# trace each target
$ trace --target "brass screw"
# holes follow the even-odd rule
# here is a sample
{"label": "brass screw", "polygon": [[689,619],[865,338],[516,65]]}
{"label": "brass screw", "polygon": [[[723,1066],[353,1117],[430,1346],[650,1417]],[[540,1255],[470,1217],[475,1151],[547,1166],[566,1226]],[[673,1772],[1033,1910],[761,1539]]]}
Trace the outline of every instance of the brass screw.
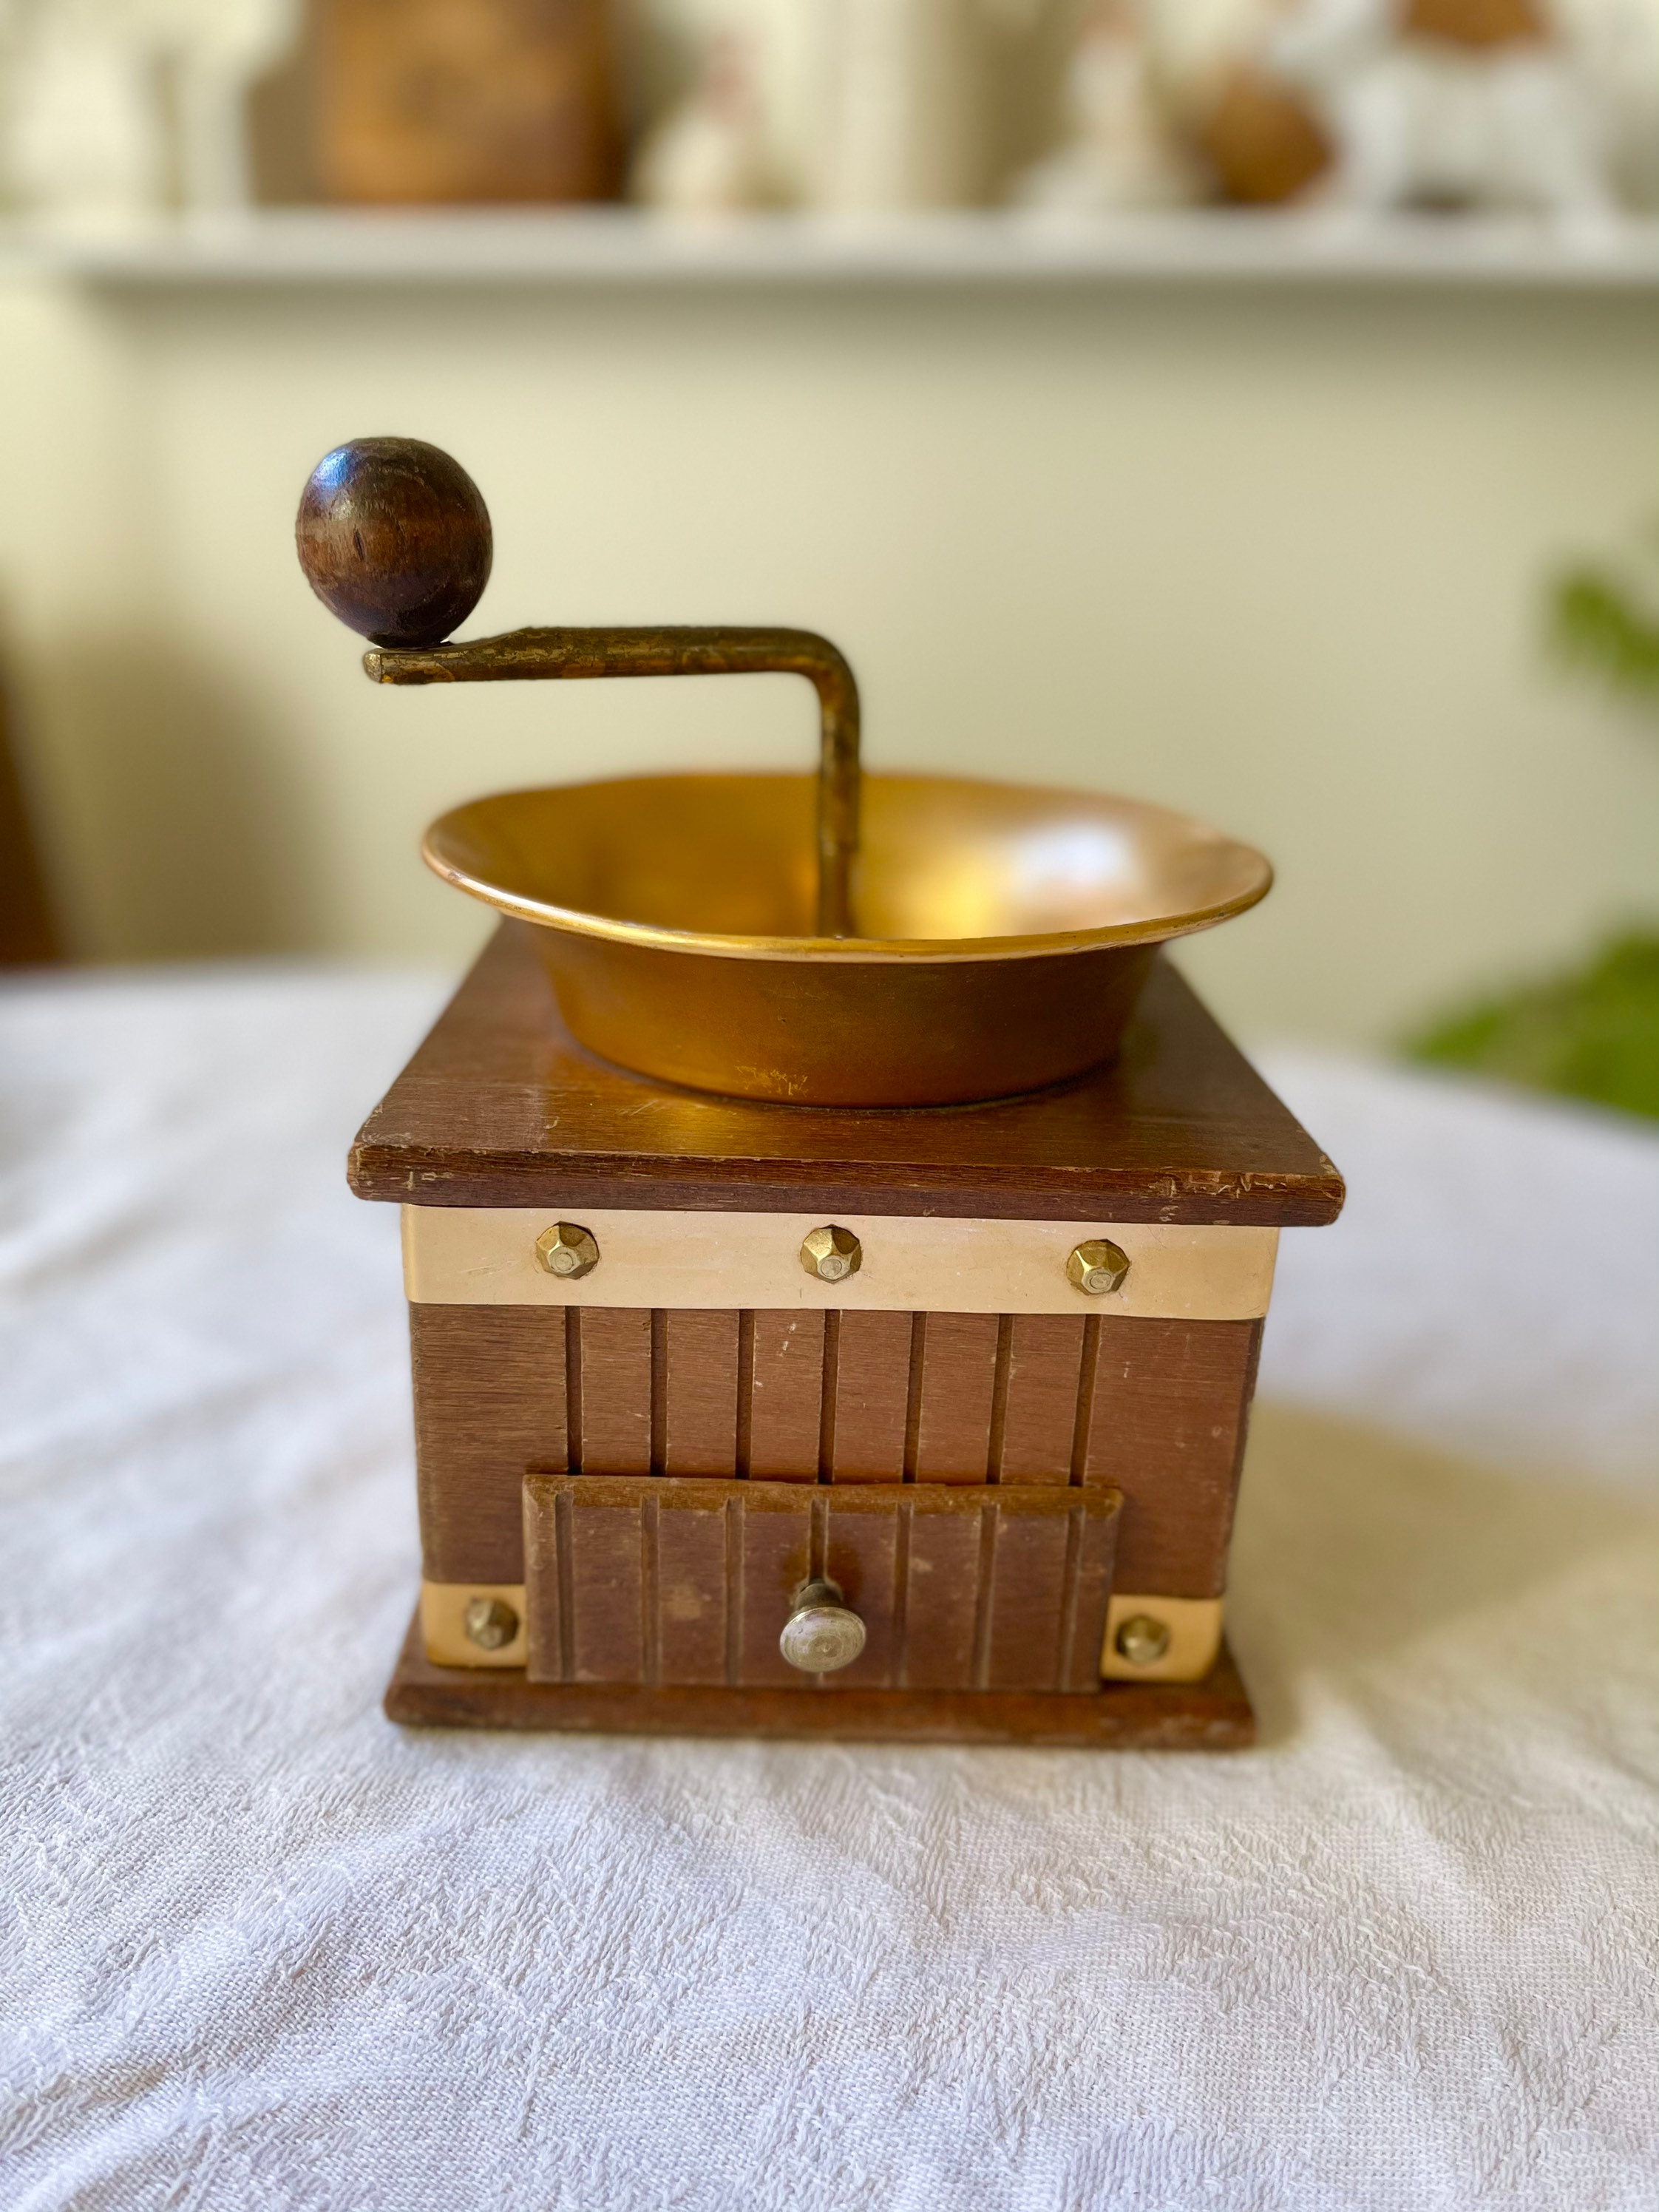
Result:
{"label": "brass screw", "polygon": [[1066,1262],[1066,1273],[1075,1286],[1089,1295],[1100,1295],[1118,1290],[1127,1274],[1130,1263],[1127,1256],[1115,1243],[1091,1238],[1073,1249]]}
{"label": "brass screw", "polygon": [[1148,1614],[1136,1614],[1124,1620],[1116,1630],[1114,1644],[1119,1655],[1134,1667],[1150,1667],[1166,1656],[1170,1643],[1170,1632],[1167,1624]]}
{"label": "brass screw", "polygon": [[600,1253],[597,1241],[586,1227],[562,1220],[543,1232],[536,1240],[536,1249],[540,1264],[545,1271],[562,1279],[573,1280],[587,1274],[599,1263]]}
{"label": "brass screw", "polygon": [[808,1233],[800,1248],[799,1255],[804,1269],[811,1275],[828,1283],[840,1282],[860,1270],[863,1253],[860,1239],[849,1230],[831,1224],[817,1228]]}
{"label": "brass screw", "polygon": [[519,1632],[520,1619],[514,1608],[499,1597],[477,1596],[467,1602],[463,1617],[464,1631],[469,1640],[483,1650],[496,1651],[513,1641]]}

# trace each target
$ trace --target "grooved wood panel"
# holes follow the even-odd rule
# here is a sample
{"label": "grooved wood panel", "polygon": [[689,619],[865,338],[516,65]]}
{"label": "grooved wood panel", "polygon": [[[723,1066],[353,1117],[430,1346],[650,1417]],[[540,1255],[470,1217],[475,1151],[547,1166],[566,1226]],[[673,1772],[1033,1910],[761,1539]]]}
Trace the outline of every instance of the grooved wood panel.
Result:
{"label": "grooved wood panel", "polygon": [[1085,1317],[1018,1315],[1009,1317],[1002,1418],[997,1466],[998,1480],[1012,1483],[1068,1483],[1071,1475],[1081,1364],[1086,1324]]}
{"label": "grooved wood panel", "polygon": [[848,1313],[835,1316],[833,1424],[830,1434],[830,1472],[835,1482],[893,1481],[903,1473],[911,1375],[913,1317],[904,1313]]}
{"label": "grooved wood panel", "polygon": [[1156,962],[1115,1063],[1048,1092],[951,1112],[786,1109],[659,1087],[582,1054],[563,1030],[530,925],[503,922],[445,1013],[357,1135],[349,1174],[359,1196],[424,1205],[549,1206],[579,1213],[580,1205],[750,1211],[823,1210],[1028,1219],[1316,1224],[1335,1218],[1344,1194],[1339,1173],[1235,1048],[1170,965]]}
{"label": "grooved wood panel", "polygon": [[529,1677],[532,1680],[662,1686],[723,1682],[731,1686],[800,1686],[803,1678],[783,1660],[777,1644],[795,1591],[814,1571],[828,1571],[866,1626],[867,1648],[857,1662],[818,1681],[824,1692],[872,1687],[1097,1692],[1119,1500],[1110,1491],[1070,1486],[828,1486],[689,1479],[530,1475],[524,1485]]}
{"label": "grooved wood panel", "polygon": [[662,1315],[658,1323],[665,1340],[661,1469],[671,1475],[732,1475],[737,1462],[739,1318],[735,1311],[673,1310]]}
{"label": "grooved wood panel", "polygon": [[570,1315],[573,1340],[577,1345],[580,1371],[580,1418],[573,1425],[573,1458],[586,1473],[642,1475],[651,1470],[653,1453],[653,1314],[646,1310],[586,1309]]}
{"label": "grooved wood panel", "polygon": [[915,1436],[913,1472],[915,1481],[983,1483],[988,1480],[1000,1328],[995,1315],[930,1314],[916,1316],[916,1357],[913,1374]]}
{"label": "grooved wood panel", "polygon": [[746,1474],[762,1479],[815,1479],[818,1472],[826,1316],[818,1312],[756,1311],[752,1316],[751,1373]]}
{"label": "grooved wood panel", "polygon": [[1109,1486],[1125,1499],[1115,1571],[1124,1589],[1188,1597],[1218,1596],[1224,1588],[1227,1553],[1261,1330],[1261,1322],[1188,1322],[1102,1316],[1089,1384],[1091,1398],[1081,1472],[1084,1483]]}
{"label": "grooved wood panel", "polygon": [[520,1484],[532,1464],[557,1469],[566,1465],[565,1315],[552,1310],[426,1305],[410,1308],[416,1450],[423,1576],[434,1583],[515,1583],[523,1578]]}

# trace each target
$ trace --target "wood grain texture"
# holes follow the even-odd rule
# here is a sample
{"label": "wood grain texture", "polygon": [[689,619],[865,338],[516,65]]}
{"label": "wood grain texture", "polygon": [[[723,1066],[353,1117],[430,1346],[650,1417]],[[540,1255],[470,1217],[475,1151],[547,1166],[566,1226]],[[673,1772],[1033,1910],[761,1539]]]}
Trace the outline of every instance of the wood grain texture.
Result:
{"label": "wood grain texture", "polygon": [[826,1316],[813,1312],[760,1311],[750,1316],[751,1333],[746,1458],[739,1471],[759,1479],[815,1479],[818,1472]]}
{"label": "wood grain texture", "polygon": [[906,1484],[827,1486],[692,1479],[529,1475],[524,1488],[529,1670],[532,1680],[662,1685],[724,1681],[728,1686],[789,1686],[801,1679],[782,1657],[778,1641],[795,1593],[811,1573],[828,1572],[866,1627],[866,1648],[857,1662],[820,1682],[836,1694],[858,1686],[1017,1689],[1085,1693],[1097,1689],[1110,1588],[1118,1498],[1103,1489]]}
{"label": "wood grain texture", "polygon": [[653,1464],[653,1315],[647,1310],[589,1309],[570,1316],[580,1364],[580,1422],[572,1437],[572,1462],[590,1474],[646,1474]]}
{"label": "wood grain texture", "polygon": [[825,1696],[809,1687],[750,1689],[690,1686],[659,1688],[544,1683],[510,1673],[436,1667],[425,1659],[415,1623],[385,1696],[385,1711],[393,1722],[408,1726],[507,1729],[526,1731],[1039,1746],[1098,1750],[1222,1751],[1246,1747],[1255,1740],[1254,1714],[1231,1654],[1224,1646],[1212,1674],[1199,1684],[1111,1683],[1086,1696],[1066,1692],[848,1689]]}
{"label": "wood grain texture", "polygon": [[661,1314],[659,1324],[665,1341],[660,1469],[672,1475],[732,1475],[737,1467],[739,1323],[738,1313],[682,1310]]}
{"label": "wood grain texture", "polygon": [[565,1316],[550,1310],[424,1305],[410,1309],[416,1450],[423,1576],[436,1583],[514,1583],[523,1579],[520,1487],[531,1465],[557,1469],[566,1465]]}
{"label": "wood grain texture", "polygon": [[916,1355],[913,1367],[914,1414],[913,1479],[919,1482],[985,1483],[988,1472],[1000,1328],[996,1316],[930,1314],[915,1317]]}
{"label": "wood grain texture", "polygon": [[912,1361],[913,1317],[904,1314],[849,1313],[837,1316],[833,1328],[832,1419],[826,1431],[827,1470],[835,1482],[890,1481],[901,1478],[904,1468]]}
{"label": "wood grain texture", "polygon": [[[556,1473],[568,1466],[566,1373],[574,1374],[580,1470],[614,1476],[676,1474],[878,1484],[983,1484],[990,1462],[1000,1485],[1111,1487],[1126,1498],[1118,1567],[1128,1587],[1196,1600],[1222,1592],[1261,1325],[1120,1318],[912,1316],[658,1314],[588,1309],[569,1317],[571,1357],[565,1354],[566,1316],[555,1309],[421,1306],[410,1310],[424,1573],[434,1582],[512,1583],[522,1578],[518,1483],[528,1468]],[[833,1419],[820,1420],[825,1367],[831,1372]],[[943,1652],[957,1631],[940,1626]]]}
{"label": "wood grain texture", "polygon": [[566,1035],[526,924],[504,922],[440,1021],[361,1130],[351,1156],[350,1182],[360,1196],[427,1205],[551,1206],[604,1206],[789,1212],[811,1204],[868,1212],[1035,1219],[1316,1224],[1335,1218],[1343,1194],[1337,1170],[1243,1060],[1166,960],[1157,963],[1115,1065],[1025,1100],[945,1111],[782,1109],[661,1088],[590,1059]]}
{"label": "wood grain texture", "polygon": [[1097,1326],[1080,1474],[1084,1483],[1110,1486],[1125,1498],[1115,1571],[1122,1587],[1194,1598],[1219,1595],[1224,1587],[1227,1553],[1261,1332],[1260,1322],[1184,1322],[1107,1316]]}
{"label": "wood grain texture", "polygon": [[1071,1478],[1085,1321],[1084,1316],[1015,1315],[1007,1321],[1004,1392],[994,1472],[999,1480],[1013,1483],[1067,1483]]}

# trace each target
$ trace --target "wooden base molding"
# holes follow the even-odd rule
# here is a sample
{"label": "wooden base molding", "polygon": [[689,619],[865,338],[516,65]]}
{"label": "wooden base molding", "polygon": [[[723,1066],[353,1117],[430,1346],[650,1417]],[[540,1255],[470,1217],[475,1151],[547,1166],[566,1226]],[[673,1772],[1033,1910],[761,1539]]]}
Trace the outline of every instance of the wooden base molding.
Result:
{"label": "wooden base molding", "polygon": [[1247,1747],[1255,1739],[1255,1718],[1246,1692],[1224,1643],[1209,1676],[1200,1683],[1112,1682],[1096,1693],[1010,1692],[692,1687],[659,1688],[529,1682],[520,1671],[439,1666],[425,1656],[418,1615],[411,1626],[385,1699],[389,1718],[403,1725],[606,1734],[878,1741],[1133,1750],[1221,1750]]}

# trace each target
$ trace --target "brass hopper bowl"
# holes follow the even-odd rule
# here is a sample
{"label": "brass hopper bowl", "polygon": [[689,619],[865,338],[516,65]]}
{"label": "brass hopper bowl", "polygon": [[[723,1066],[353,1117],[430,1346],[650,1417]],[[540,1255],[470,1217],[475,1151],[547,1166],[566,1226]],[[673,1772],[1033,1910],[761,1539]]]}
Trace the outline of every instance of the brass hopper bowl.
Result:
{"label": "brass hopper bowl", "polygon": [[566,1024],[582,1045],[629,1070],[701,1090],[802,1105],[939,1106],[1025,1092],[1073,1076],[1113,1055],[1159,945],[1240,914],[1264,896],[1273,878],[1261,854],[1180,814],[1121,798],[948,777],[859,773],[857,688],[834,646],[806,632],[763,629],[544,629],[457,645],[435,643],[474,604],[489,571],[488,515],[455,463],[415,441],[380,440],[337,449],[314,472],[300,511],[301,556],[315,589],[353,626],[386,641],[364,657],[371,677],[394,684],[793,670],[816,684],[823,726],[819,775],[675,775],[619,779],[485,796],[444,814],[428,831],[422,855],[438,875],[501,912],[532,924]]}

